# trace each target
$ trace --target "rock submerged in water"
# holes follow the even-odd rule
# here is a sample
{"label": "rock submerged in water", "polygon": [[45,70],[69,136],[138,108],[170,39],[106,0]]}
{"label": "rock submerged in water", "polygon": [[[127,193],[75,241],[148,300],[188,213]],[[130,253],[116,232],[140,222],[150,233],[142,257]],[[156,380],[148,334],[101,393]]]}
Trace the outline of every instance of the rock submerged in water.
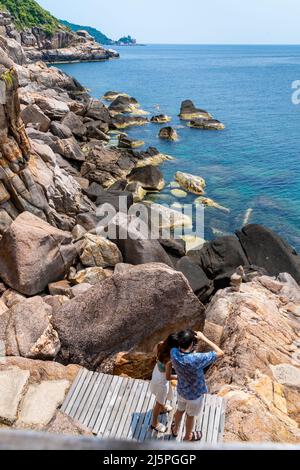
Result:
{"label": "rock submerged in water", "polygon": [[133,169],[131,173],[129,174],[128,179],[131,182],[139,182],[145,190],[155,190],[159,191],[163,189],[165,185],[164,177],[161,171],[156,167],[151,165],[147,165],[142,167]]}
{"label": "rock submerged in water", "polygon": [[129,98],[129,95],[125,93],[121,92],[111,91],[109,91],[105,93],[102,98],[103,99],[107,101],[113,101],[119,97],[124,97]]}
{"label": "rock submerged in water", "polygon": [[198,118],[207,119],[212,119],[212,116],[206,111],[205,110],[196,108],[194,104],[191,100],[186,100],[182,102],[179,117],[181,120],[190,121]]}
{"label": "rock submerged in water", "polygon": [[123,129],[134,126],[143,126],[149,123],[149,119],[142,116],[135,116],[117,115],[113,117],[112,122],[114,128],[117,129]]}
{"label": "rock submerged in water", "polygon": [[160,130],[159,134],[159,138],[162,139],[173,141],[175,141],[179,140],[179,138],[178,134],[175,129],[171,128],[173,127],[167,126],[169,127],[164,127]]}
{"label": "rock submerged in water", "polygon": [[119,148],[132,149],[134,149],[142,146],[146,143],[145,142],[141,140],[137,140],[130,138],[126,135],[124,134],[120,134],[118,140],[118,144]]}
{"label": "rock submerged in water", "polygon": [[178,182],[183,189],[191,193],[199,195],[203,195],[205,191],[205,188],[206,184],[205,180],[201,177],[186,173],[182,172],[177,172],[175,176],[176,181]]}
{"label": "rock submerged in water", "polygon": [[223,130],[225,129],[225,125],[219,121],[215,119],[203,119],[198,118],[200,119],[194,119],[190,121],[189,126],[189,127],[197,129],[212,130]]}
{"label": "rock submerged in water", "polygon": [[164,162],[170,160],[174,160],[172,159],[174,158],[169,155],[164,154],[154,147],[150,147],[145,151],[143,151],[139,153],[140,158],[137,162],[136,167],[142,167],[150,165],[154,166],[158,166]]}
{"label": "rock submerged in water", "polygon": [[132,193],[134,203],[141,202],[145,197],[147,193],[147,192],[143,187],[140,182],[131,182],[133,183],[129,183],[126,187],[126,190]]}
{"label": "rock submerged in water", "polygon": [[200,196],[201,197],[196,198],[194,202],[197,206],[197,204],[203,205],[208,207],[212,207],[223,211],[226,212],[230,212],[230,209],[227,208],[217,203],[213,200],[212,199]]}
{"label": "rock submerged in water", "polygon": [[164,114],[159,114],[161,115],[156,115],[151,117],[150,122],[153,123],[162,124],[170,122],[173,119],[169,116]]}
{"label": "rock submerged in water", "polygon": [[114,116],[114,115],[126,113],[133,113],[141,106],[135,98],[129,96],[119,95],[110,105],[108,109],[109,109],[110,114]]}

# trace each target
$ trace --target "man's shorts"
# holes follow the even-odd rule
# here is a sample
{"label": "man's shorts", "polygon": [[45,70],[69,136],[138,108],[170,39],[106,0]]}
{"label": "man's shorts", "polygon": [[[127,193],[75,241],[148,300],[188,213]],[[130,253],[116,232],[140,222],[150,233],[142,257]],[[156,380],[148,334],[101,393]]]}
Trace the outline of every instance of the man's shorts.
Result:
{"label": "man's shorts", "polygon": [[203,395],[201,395],[198,399],[194,400],[187,400],[182,397],[178,394],[178,403],[177,407],[179,411],[184,412],[186,412],[187,415],[191,417],[195,417],[199,415],[201,411],[203,399]]}

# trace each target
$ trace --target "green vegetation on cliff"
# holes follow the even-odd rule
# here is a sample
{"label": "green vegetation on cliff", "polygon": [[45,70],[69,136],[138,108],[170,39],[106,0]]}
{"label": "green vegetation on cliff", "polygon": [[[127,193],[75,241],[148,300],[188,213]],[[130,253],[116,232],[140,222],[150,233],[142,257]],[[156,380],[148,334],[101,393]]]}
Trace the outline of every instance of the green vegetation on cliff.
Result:
{"label": "green vegetation on cliff", "polygon": [[0,0],[0,10],[4,10],[9,12],[13,17],[16,25],[18,29],[30,28],[35,27],[39,27],[43,29],[47,34],[52,34],[59,29],[63,27],[59,21],[52,15],[47,11],[40,6],[35,0]]}
{"label": "green vegetation on cliff", "polygon": [[70,29],[75,32],[80,30],[84,30],[88,32],[96,41],[97,42],[103,45],[131,45],[136,44],[136,41],[130,35],[126,36],[123,37],[116,41],[113,40],[109,38],[104,34],[100,31],[93,27],[80,25],[72,23],[69,22],[64,20],[60,20],[62,24]]}
{"label": "green vegetation on cliff", "polygon": [[68,22],[68,21],[64,20],[60,20],[62,24],[70,29],[75,32],[80,30],[84,30],[88,32],[96,41],[97,42],[104,45],[111,45],[115,43],[115,42],[100,31],[95,28],[88,26],[84,26]]}

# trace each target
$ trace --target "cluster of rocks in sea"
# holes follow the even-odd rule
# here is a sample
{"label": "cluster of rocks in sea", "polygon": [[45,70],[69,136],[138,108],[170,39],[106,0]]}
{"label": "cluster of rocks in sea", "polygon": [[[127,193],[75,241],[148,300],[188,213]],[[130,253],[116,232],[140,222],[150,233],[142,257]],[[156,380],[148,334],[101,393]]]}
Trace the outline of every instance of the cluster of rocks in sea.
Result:
{"label": "cluster of rocks in sea", "polygon": [[188,121],[190,127],[198,129],[211,130],[221,130],[225,129],[224,124],[217,120],[213,118],[210,113],[202,109],[197,108],[191,100],[186,100],[182,102],[180,111],[179,118],[184,121]]}
{"label": "cluster of rocks in sea", "polygon": [[[85,434],[90,433],[60,411],[60,407],[80,367],[149,380],[155,359],[152,349],[156,343],[173,331],[188,327],[201,330],[225,350],[225,357],[207,372],[211,390],[227,399],[225,440],[299,442],[300,352],[300,258],[288,244],[269,229],[258,225],[248,225],[233,235],[220,237],[190,252],[184,240],[169,238],[147,239],[137,236],[127,211],[143,199],[147,191],[160,191],[166,183],[159,166],[167,157],[154,148],[136,152],[136,145],[121,132],[118,147],[109,146],[110,133],[128,126],[149,123],[148,118],[137,112],[140,108],[136,100],[122,93],[110,92],[104,97],[112,103],[107,107],[99,100],[91,97],[79,83],[54,67],[48,68],[43,62],[29,63],[18,60],[14,47],[8,48],[9,38],[4,35],[0,42],[0,381],[0,427],[35,429],[58,433]],[[97,209],[108,202],[117,212],[111,223],[116,235],[107,237],[95,230],[98,220]],[[179,212],[146,201],[142,206],[161,214],[161,224],[186,224],[190,222]],[[176,177],[181,187],[203,198],[204,179],[179,172]],[[232,276],[240,276],[239,288],[232,287]],[[120,206],[120,195],[125,200],[125,208]],[[166,115],[155,120],[168,122]],[[20,44],[20,56],[26,55]],[[117,237],[121,231],[128,236]]]}

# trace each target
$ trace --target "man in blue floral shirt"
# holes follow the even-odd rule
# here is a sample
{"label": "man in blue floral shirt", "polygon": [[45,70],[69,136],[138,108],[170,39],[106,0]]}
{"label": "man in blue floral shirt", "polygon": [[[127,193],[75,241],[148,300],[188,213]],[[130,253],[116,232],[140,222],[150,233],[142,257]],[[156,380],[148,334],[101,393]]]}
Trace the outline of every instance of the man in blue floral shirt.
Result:
{"label": "man in blue floral shirt", "polygon": [[[191,441],[199,441],[202,437],[201,431],[194,431],[195,419],[199,414],[201,410],[203,396],[208,390],[205,382],[204,369],[213,363],[219,358],[223,356],[224,352],[216,345],[205,337],[203,333],[190,330],[186,330],[179,333],[177,338],[179,347],[172,349],[171,354],[172,365],[175,370],[178,377],[178,383],[177,387],[178,397],[178,408],[172,426],[172,433],[175,438],[178,433],[183,415],[187,413],[186,424],[186,432],[184,440]],[[202,340],[214,350],[207,353],[201,353],[195,352],[196,347],[198,340]]]}

